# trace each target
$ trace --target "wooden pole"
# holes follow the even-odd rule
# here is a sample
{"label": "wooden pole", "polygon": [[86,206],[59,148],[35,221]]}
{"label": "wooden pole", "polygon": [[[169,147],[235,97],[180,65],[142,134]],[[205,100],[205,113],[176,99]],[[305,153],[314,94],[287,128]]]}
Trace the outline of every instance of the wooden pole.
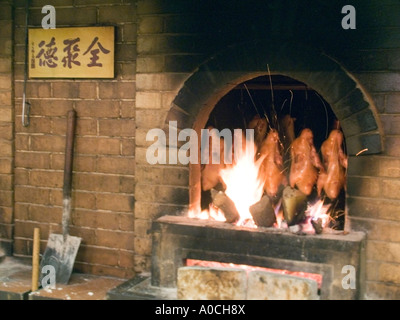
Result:
{"label": "wooden pole", "polygon": [[38,228],[34,228],[33,243],[32,265],[32,289],[31,287],[32,292],[38,290],[39,274],[39,270],[40,250],[40,229]]}

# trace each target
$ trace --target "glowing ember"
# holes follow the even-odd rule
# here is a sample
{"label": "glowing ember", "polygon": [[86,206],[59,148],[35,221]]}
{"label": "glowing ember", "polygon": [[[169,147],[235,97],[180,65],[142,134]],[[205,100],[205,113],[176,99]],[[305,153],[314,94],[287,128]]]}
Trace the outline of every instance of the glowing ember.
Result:
{"label": "glowing ember", "polygon": [[264,271],[277,273],[282,274],[286,274],[303,278],[315,280],[318,284],[318,288],[321,288],[322,282],[322,275],[313,273],[309,273],[298,271],[293,271],[281,269],[276,269],[254,266],[241,264],[227,263],[212,261],[201,260],[193,259],[186,259],[186,266],[196,266],[212,268],[237,268],[245,270],[247,274],[252,271]]}

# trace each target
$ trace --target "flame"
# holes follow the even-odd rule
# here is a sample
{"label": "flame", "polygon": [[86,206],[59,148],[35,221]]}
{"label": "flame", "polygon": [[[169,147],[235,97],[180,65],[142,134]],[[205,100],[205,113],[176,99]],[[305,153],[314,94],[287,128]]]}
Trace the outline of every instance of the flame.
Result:
{"label": "flame", "polygon": [[222,221],[226,221],[226,220],[222,212],[217,208],[212,205],[210,205],[208,210],[197,211],[193,210],[189,210],[188,215],[189,218],[196,218],[202,220],[209,220]]}
{"label": "flame", "polygon": [[226,185],[225,194],[233,201],[240,216],[240,218],[236,225],[243,225],[256,227],[251,214],[249,210],[250,206],[256,203],[261,199],[263,192],[263,183],[259,177],[259,170],[262,160],[255,161],[256,149],[253,143],[247,141],[245,149],[240,152],[234,165],[221,170],[220,175]]}
{"label": "flame", "polygon": [[[254,142],[246,140],[246,143],[242,150],[235,151],[235,163],[221,170],[220,174],[226,186],[225,194],[233,201],[240,217],[236,224],[238,225],[256,228],[256,226],[249,210],[250,206],[256,203],[261,199],[263,192],[263,183],[259,176],[259,169],[263,159],[255,160],[256,156],[256,149]],[[188,215],[190,218],[207,219],[211,219],[219,221],[226,221],[225,217],[222,211],[210,204],[209,209],[201,211],[189,210]]]}
{"label": "flame", "polygon": [[282,227],[282,222],[284,219],[282,204],[282,199],[279,199],[278,203],[277,204],[274,209],[275,213],[276,220],[275,225],[275,227],[280,228]]}
{"label": "flame", "polygon": [[[220,175],[226,186],[225,194],[233,201],[240,217],[236,225],[257,228],[257,226],[254,222],[251,214],[249,208],[260,200],[263,194],[263,182],[260,178],[259,171],[261,164],[264,159],[263,156],[256,161],[256,149],[253,142],[247,141],[245,147],[237,153],[234,164],[230,165],[220,171]],[[320,224],[322,229],[327,226],[330,218],[328,212],[330,205],[324,203],[323,199],[319,198],[309,203],[306,212],[305,210],[306,219],[301,225],[301,231],[308,233],[316,233],[314,228],[311,222],[314,221]],[[224,214],[220,209],[210,204],[209,209],[201,211],[189,210],[188,217],[206,220],[226,221]],[[274,206],[276,220],[275,227],[280,228],[285,227],[281,203],[282,199]]]}
{"label": "flame", "polygon": [[330,204],[324,204],[324,200],[323,199],[319,199],[314,203],[309,203],[305,213],[308,218],[306,221],[305,225],[303,225],[303,230],[304,232],[315,233],[315,231],[311,223],[311,221],[315,221],[317,222],[320,218],[321,227],[324,228],[328,225],[330,218],[328,211],[330,207]]}

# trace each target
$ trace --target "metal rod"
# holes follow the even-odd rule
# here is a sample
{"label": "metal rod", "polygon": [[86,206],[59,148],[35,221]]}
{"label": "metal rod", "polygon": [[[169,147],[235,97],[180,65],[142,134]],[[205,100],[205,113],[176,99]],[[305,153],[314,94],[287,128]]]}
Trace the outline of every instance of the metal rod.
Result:
{"label": "metal rod", "polygon": [[261,114],[260,114],[256,105],[250,93],[246,84],[244,82],[243,85],[247,92],[254,107],[259,116],[261,117]]}
{"label": "metal rod", "polygon": [[[274,84],[273,88],[275,92],[276,91],[285,91],[289,90],[298,91],[303,91],[312,90],[312,89],[304,85],[300,84]],[[269,85],[262,84],[256,83],[247,83],[247,88],[251,90],[270,90],[271,86]],[[244,86],[242,85],[244,84],[239,84],[238,86],[233,89],[236,90],[242,90]]]}
{"label": "metal rod", "polygon": [[274,92],[272,83],[272,79],[269,67],[269,64],[267,64],[268,76],[269,76],[270,86],[271,98],[272,106],[274,109]]}
{"label": "metal rod", "polygon": [[[269,64],[267,64],[268,75],[270,83],[271,99],[272,119],[273,117],[274,122],[273,124],[275,128],[278,128],[278,124],[277,115],[274,103],[274,91],[272,82],[272,78],[269,66]],[[271,130],[271,127],[270,128]]]}
{"label": "metal rod", "polygon": [[22,105],[22,123],[23,127],[25,127],[29,126],[30,122],[30,103],[26,101],[26,86],[27,82],[28,64],[28,26],[29,4],[30,0],[26,0],[25,15],[26,15],[25,20],[25,57],[24,74],[23,95],[22,100],[23,98]]}

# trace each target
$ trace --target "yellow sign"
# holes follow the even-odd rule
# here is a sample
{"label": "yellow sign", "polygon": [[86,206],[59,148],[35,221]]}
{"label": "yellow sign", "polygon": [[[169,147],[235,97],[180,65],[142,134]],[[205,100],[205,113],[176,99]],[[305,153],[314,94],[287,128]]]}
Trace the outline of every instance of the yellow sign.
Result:
{"label": "yellow sign", "polygon": [[114,78],[114,27],[73,27],[69,28],[43,29],[29,29],[29,53],[28,60],[30,78]]}

